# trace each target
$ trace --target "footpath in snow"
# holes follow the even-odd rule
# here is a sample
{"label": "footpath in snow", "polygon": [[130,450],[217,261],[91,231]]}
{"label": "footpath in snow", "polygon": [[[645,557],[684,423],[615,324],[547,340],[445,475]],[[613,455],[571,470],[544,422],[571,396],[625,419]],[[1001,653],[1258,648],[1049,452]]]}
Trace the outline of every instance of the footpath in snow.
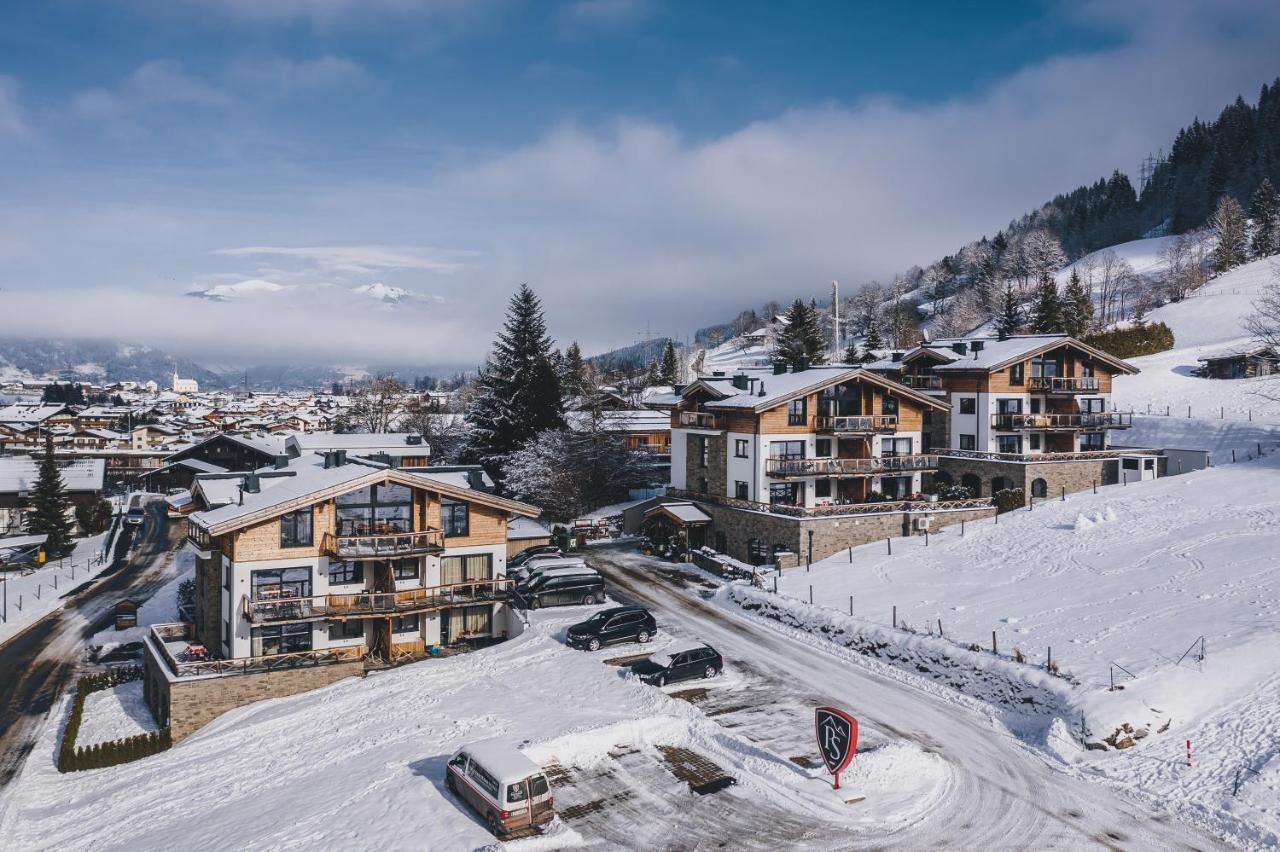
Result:
{"label": "footpath in snow", "polygon": [[0,643],[4,642],[64,604],[66,596],[111,565],[110,557],[104,555],[107,533],[97,535],[77,540],[74,552],[63,559],[50,562],[29,573],[8,572],[0,582]]}

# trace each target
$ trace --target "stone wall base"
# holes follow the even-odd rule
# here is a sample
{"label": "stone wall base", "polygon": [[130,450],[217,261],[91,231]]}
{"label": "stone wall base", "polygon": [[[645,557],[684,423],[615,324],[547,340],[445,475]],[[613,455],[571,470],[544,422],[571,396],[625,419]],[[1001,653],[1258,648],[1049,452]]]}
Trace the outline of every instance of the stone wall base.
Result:
{"label": "stone wall base", "polygon": [[1043,480],[1043,496],[1036,499],[1060,497],[1063,493],[1073,493],[1119,482],[1119,460],[1115,458],[1069,461],[1023,462],[985,460],[941,456],[939,460],[939,471],[950,476],[954,485],[965,485],[965,476],[976,477],[981,491],[973,497],[992,497],[994,480],[1003,478],[1009,488],[1022,489],[1028,502],[1032,498],[1037,480]]}

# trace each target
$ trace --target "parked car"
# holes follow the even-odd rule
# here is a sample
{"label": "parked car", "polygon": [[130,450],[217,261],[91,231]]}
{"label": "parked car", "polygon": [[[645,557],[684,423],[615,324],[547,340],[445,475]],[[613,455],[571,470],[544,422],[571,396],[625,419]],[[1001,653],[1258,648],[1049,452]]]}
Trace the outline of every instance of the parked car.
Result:
{"label": "parked car", "polygon": [[508,574],[518,585],[527,585],[540,574],[552,568],[583,568],[587,567],[585,560],[578,556],[551,556],[546,558],[537,557],[512,571],[508,569]]}
{"label": "parked car", "polygon": [[529,608],[534,609],[544,606],[603,603],[605,598],[603,578],[594,570],[584,564],[578,566],[549,568],[533,576],[525,585],[517,586],[517,593]]}
{"label": "parked car", "polygon": [[533,557],[544,556],[558,557],[562,555],[558,545],[536,545],[524,549],[513,556],[507,564],[509,574],[514,569],[524,565]]}
{"label": "parked car", "polygon": [[710,646],[700,643],[674,643],[662,651],[653,655],[649,659],[632,663],[631,669],[643,682],[661,687],[668,683],[697,678],[710,678],[720,674],[723,669],[723,657]]}
{"label": "parked car", "polygon": [[568,628],[567,641],[570,646],[595,651],[603,645],[619,642],[631,642],[648,643],[658,631],[655,619],[647,609],[639,606],[622,606],[599,611],[588,619]]}
{"label": "parked car", "polygon": [[125,519],[127,523],[135,525],[140,525],[144,523],[145,517],[145,509],[140,506],[134,506],[128,509]]}
{"label": "parked car", "polygon": [[453,754],[446,768],[446,787],[475,810],[495,836],[500,837],[519,829],[544,826],[554,820],[554,798],[548,781],[540,766],[508,742],[497,739],[481,741],[464,747]]}

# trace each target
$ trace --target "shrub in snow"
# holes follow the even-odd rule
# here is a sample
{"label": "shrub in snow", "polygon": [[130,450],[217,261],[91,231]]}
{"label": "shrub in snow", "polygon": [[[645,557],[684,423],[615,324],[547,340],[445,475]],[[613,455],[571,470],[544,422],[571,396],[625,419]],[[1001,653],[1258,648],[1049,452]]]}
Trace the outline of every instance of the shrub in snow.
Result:
{"label": "shrub in snow", "polygon": [[997,509],[997,513],[1004,513],[1020,509],[1026,505],[1025,492],[1021,489],[1004,489],[995,493],[993,496]]}
{"label": "shrub in snow", "polygon": [[144,678],[143,668],[134,666],[115,668],[102,673],[84,676],[78,682],[71,713],[64,731],[57,762],[58,770],[63,773],[88,769],[109,767],[139,759],[168,749],[172,744],[170,728],[166,727],[161,730],[103,743],[96,743],[89,747],[76,747],[75,742],[82,724],[85,700],[89,694]]}

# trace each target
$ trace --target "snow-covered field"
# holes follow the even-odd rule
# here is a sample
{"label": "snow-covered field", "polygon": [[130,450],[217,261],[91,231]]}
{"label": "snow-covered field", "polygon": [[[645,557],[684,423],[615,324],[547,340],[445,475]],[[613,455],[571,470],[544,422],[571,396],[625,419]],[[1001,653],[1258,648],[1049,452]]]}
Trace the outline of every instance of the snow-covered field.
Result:
{"label": "snow-covered field", "polygon": [[1244,322],[1264,288],[1280,279],[1280,264],[1274,259],[1256,260],[1212,280],[1190,298],[1152,311],[1148,320],[1165,322],[1174,332],[1176,348],[1164,353],[1133,359],[1132,363],[1142,371],[1136,376],[1116,377],[1112,401],[1117,409],[1148,413],[1164,413],[1185,418],[1189,407],[1193,418],[1220,418],[1280,423],[1280,377],[1231,380],[1202,379],[1192,375],[1200,357],[1252,344]]}
{"label": "snow-covered field", "polygon": [[77,540],[73,554],[59,561],[51,562],[29,574],[10,573],[4,582],[6,586],[7,606],[4,619],[0,623],[0,643],[4,642],[47,614],[62,606],[67,593],[95,576],[110,565],[110,559],[101,559],[106,533]]}
{"label": "snow-covered field", "polygon": [[[589,615],[593,607],[540,611],[522,637],[489,649],[347,680],[313,693],[255,704],[231,712],[164,754],[112,769],[60,775],[53,766],[58,726],[48,725],[20,777],[0,794],[0,833],[7,849],[281,849],[350,848],[468,850],[494,844],[479,819],[444,790],[444,766],[453,750],[468,742],[497,735],[508,738],[544,765],[558,764],[566,773],[556,790],[557,807],[572,814],[540,837],[507,843],[510,848],[671,848],[699,832],[720,837],[733,825],[737,848],[782,849],[813,833],[815,848],[840,844],[820,841],[870,825],[878,832],[919,819],[948,789],[949,773],[943,761],[913,744],[869,737],[846,781],[868,799],[855,810],[838,799],[819,769],[804,767],[712,720],[680,692],[697,686],[729,694],[749,686],[751,673],[731,671],[714,680],[669,686],[665,691],[645,686],[605,659],[640,652],[639,646],[620,646],[591,654],[571,650],[561,642],[565,626]],[[738,783],[718,793],[698,797],[664,765],[658,746],[685,748],[714,762]],[[793,730],[807,744],[812,708],[797,707],[800,718],[767,719],[769,729]],[[665,631],[645,650],[658,650],[673,636]]]}
{"label": "snow-covered field", "polygon": [[[923,538],[895,541],[892,556],[882,544],[865,546],[814,565],[812,571],[792,570],[780,580],[780,593],[807,602],[811,587],[815,604],[847,613],[851,602],[856,618],[886,626],[896,606],[899,621],[920,632],[937,632],[937,621],[960,655],[970,643],[989,649],[993,630],[1004,655],[1016,648],[1028,659],[1027,677],[1040,681],[1050,647],[1059,666],[1080,681],[1067,695],[1066,720],[1083,711],[1095,740],[1127,722],[1154,732],[1131,750],[1101,753],[1044,743],[1060,755],[1151,794],[1203,812],[1223,829],[1265,845],[1280,840],[1280,753],[1280,582],[1280,455],[1255,461],[1054,500],[986,522],[941,530],[925,545]],[[1181,772],[1185,739],[1193,740],[1195,772]],[[1231,796],[1236,771],[1247,766],[1238,797]],[[1109,692],[1112,672],[1125,689]],[[1207,657],[1197,660],[1202,636]],[[1166,734],[1153,733],[1169,722]]]}
{"label": "snow-covered field", "polygon": [[96,691],[86,696],[81,726],[77,739],[77,745],[82,747],[157,730],[157,726],[143,696],[143,685],[141,681],[133,681],[109,689]]}

